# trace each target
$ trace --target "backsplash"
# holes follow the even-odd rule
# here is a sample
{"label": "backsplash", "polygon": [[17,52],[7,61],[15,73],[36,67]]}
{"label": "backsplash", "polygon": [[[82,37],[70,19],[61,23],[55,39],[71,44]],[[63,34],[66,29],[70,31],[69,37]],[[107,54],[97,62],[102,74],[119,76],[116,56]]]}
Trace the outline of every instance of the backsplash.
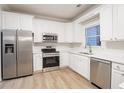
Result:
{"label": "backsplash", "polygon": [[[124,42],[102,42],[102,45],[99,47],[92,47],[92,52],[96,54],[106,54],[115,55],[119,55],[117,54],[124,56]],[[74,45],[76,46],[73,46],[72,50],[73,48],[73,51],[82,52],[83,51],[84,52],[88,52],[89,50],[89,48],[85,48],[83,44],[79,46]]]}

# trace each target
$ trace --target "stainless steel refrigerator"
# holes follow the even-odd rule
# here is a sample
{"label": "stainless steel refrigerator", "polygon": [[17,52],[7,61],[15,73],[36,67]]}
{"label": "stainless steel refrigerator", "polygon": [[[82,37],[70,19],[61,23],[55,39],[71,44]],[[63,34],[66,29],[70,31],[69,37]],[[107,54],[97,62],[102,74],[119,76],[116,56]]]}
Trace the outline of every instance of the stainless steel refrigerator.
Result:
{"label": "stainless steel refrigerator", "polygon": [[32,32],[30,31],[21,31],[20,29],[20,31],[5,29],[7,30],[2,30],[1,35],[1,40],[2,48],[1,46],[2,50],[1,48],[2,54],[2,77],[3,81],[5,79],[9,79],[23,76],[30,75],[31,75],[33,70],[31,69],[33,69],[32,56]]}

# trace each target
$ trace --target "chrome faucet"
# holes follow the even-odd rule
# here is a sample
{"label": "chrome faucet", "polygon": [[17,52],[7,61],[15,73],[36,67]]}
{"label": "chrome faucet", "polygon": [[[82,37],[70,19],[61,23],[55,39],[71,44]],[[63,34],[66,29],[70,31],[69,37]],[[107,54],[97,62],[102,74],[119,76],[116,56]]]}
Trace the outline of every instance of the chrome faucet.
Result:
{"label": "chrome faucet", "polygon": [[89,47],[89,54],[92,54],[92,48],[90,44]]}

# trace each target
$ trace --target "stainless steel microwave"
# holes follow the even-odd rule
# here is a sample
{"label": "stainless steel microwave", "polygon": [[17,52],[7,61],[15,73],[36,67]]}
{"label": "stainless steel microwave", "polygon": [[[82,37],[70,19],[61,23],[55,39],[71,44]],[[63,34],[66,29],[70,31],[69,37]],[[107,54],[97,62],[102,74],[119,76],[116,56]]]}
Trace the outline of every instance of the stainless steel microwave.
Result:
{"label": "stainless steel microwave", "polygon": [[58,39],[58,35],[55,33],[43,33],[42,36],[42,42],[45,43],[57,43]]}

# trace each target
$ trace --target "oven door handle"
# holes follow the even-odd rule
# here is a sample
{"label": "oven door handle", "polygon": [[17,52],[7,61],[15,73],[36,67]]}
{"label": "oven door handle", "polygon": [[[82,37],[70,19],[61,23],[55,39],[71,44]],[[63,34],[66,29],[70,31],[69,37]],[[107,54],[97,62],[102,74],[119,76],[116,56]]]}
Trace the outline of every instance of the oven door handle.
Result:
{"label": "oven door handle", "polygon": [[53,55],[55,56],[48,55],[50,56],[46,55],[48,56],[43,56],[43,58],[54,57],[60,57],[57,55]]}

